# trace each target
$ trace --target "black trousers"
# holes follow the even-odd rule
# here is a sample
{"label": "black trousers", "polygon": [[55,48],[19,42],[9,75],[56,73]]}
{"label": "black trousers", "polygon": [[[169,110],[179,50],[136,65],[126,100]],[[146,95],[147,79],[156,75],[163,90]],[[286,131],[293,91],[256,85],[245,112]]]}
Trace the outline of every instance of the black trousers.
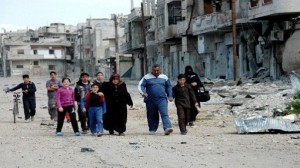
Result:
{"label": "black trousers", "polygon": [[30,118],[30,117],[35,115],[36,111],[36,102],[35,97],[31,98],[25,98],[21,99],[23,100],[23,105],[25,118],[26,120]]}
{"label": "black trousers", "polygon": [[88,116],[88,109],[86,109],[86,112],[82,112],[81,107],[80,109],[80,104],[78,104],[78,110],[77,110],[80,123],[81,123],[81,127],[82,131],[90,129],[89,128],[89,123],[87,122]]}
{"label": "black trousers", "polygon": [[184,108],[177,108],[177,113],[179,125],[179,128],[181,132],[186,131],[186,128],[187,124],[190,120],[190,109]]}
{"label": "black trousers", "polygon": [[73,106],[66,106],[68,107],[63,107],[63,112],[59,112],[58,110],[57,115],[57,127],[56,132],[61,132],[63,126],[66,113],[68,112],[70,116],[72,126],[74,133],[77,132],[79,132],[78,125],[76,118],[76,114],[73,109]]}

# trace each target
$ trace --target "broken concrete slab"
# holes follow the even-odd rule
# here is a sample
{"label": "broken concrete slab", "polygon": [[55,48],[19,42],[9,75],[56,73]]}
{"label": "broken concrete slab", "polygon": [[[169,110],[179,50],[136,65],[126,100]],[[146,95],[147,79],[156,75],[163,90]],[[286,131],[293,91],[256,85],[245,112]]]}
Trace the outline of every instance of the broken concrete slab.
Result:
{"label": "broken concrete slab", "polygon": [[238,133],[240,134],[247,133],[251,133],[268,132],[271,130],[278,130],[286,132],[300,132],[300,125],[294,124],[289,122],[289,121],[271,118],[259,116],[254,116],[256,117],[244,118],[239,118],[235,120],[235,125]]}
{"label": "broken concrete slab", "polygon": [[223,91],[225,92],[221,92],[217,93],[219,96],[223,98],[228,97],[232,97],[233,98],[237,96],[237,93],[235,92]]}
{"label": "broken concrete slab", "polygon": [[241,98],[243,99],[239,98],[240,99],[236,98],[231,99],[223,102],[225,103],[223,104],[234,106],[240,106],[244,104],[245,100],[246,99]]}

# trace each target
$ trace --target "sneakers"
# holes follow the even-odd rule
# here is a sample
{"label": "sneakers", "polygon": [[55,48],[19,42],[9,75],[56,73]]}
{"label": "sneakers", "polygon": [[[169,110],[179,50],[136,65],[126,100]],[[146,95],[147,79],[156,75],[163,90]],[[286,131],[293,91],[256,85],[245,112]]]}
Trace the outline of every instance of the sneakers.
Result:
{"label": "sneakers", "polygon": [[154,131],[149,131],[149,135],[155,135],[156,132]]}
{"label": "sneakers", "polygon": [[31,121],[34,121],[34,116],[31,116]]}
{"label": "sneakers", "polygon": [[75,136],[80,136],[80,132],[75,132]]}
{"label": "sneakers", "polygon": [[83,134],[87,134],[89,132],[87,130],[83,130],[82,133]]}
{"label": "sneakers", "polygon": [[165,135],[170,135],[173,131],[173,129],[172,128],[168,128],[166,129],[165,130]]}
{"label": "sneakers", "polygon": [[25,122],[25,123],[29,123],[30,121],[30,119],[26,119]]}
{"label": "sneakers", "polygon": [[97,135],[97,137],[101,137],[102,135],[102,133],[98,132]]}
{"label": "sneakers", "polygon": [[56,136],[63,136],[63,133],[61,132],[56,132]]}

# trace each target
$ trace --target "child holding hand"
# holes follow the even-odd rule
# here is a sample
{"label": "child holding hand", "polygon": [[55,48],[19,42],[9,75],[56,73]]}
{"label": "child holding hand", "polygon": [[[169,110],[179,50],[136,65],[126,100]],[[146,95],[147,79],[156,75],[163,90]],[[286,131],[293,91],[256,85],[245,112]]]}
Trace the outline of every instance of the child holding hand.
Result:
{"label": "child holding hand", "polygon": [[102,92],[98,92],[99,90],[99,86],[95,83],[91,85],[91,92],[87,93],[83,99],[82,97],[81,106],[82,112],[86,112],[86,109],[88,109],[89,120],[90,130],[92,134],[92,135],[96,135],[97,137],[101,137],[103,133],[103,115],[106,111],[106,104],[104,96]]}
{"label": "child holding hand", "polygon": [[193,90],[190,85],[185,83],[186,82],[186,78],[184,74],[179,74],[178,77],[178,81],[177,85],[172,88],[173,97],[175,98],[175,103],[177,110],[178,119],[179,123],[179,127],[182,135],[186,135],[187,134],[187,130],[186,127],[190,119],[190,111],[193,106],[195,106],[198,111],[200,110],[200,106],[197,102],[196,97]]}

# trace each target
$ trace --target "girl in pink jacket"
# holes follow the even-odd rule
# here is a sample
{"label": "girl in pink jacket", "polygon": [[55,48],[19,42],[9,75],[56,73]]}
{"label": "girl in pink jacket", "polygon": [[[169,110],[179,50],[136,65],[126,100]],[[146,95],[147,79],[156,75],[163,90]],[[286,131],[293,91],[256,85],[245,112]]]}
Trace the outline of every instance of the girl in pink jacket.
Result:
{"label": "girl in pink jacket", "polygon": [[80,132],[79,131],[77,122],[76,117],[75,108],[77,107],[76,102],[74,98],[74,89],[70,87],[71,80],[68,78],[63,78],[62,80],[63,86],[58,89],[56,93],[56,103],[58,110],[57,124],[56,135],[59,136],[63,136],[63,134],[61,131],[63,126],[64,120],[66,113],[69,113],[73,130],[76,136],[80,136]]}

